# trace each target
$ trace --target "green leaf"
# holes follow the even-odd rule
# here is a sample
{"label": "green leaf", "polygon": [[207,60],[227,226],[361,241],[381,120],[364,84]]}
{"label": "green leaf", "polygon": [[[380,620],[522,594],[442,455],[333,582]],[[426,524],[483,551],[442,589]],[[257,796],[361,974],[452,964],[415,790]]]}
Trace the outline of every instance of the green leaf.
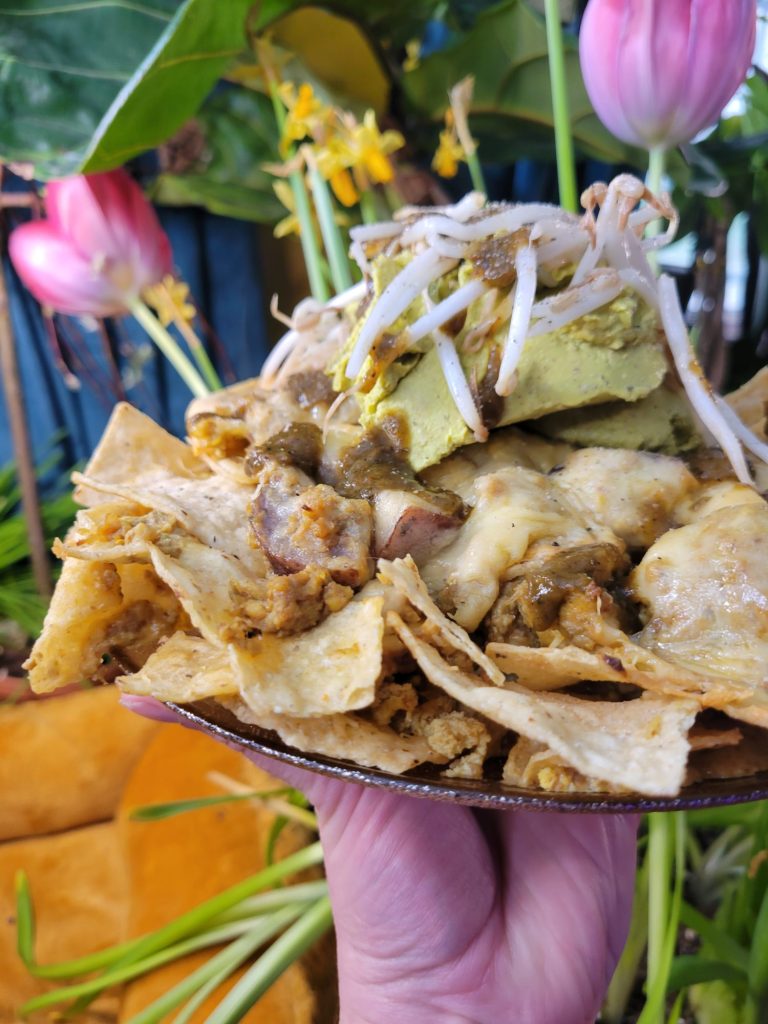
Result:
{"label": "green leaf", "polygon": [[746,973],[744,969],[722,960],[711,959],[699,956],[678,956],[672,962],[667,989],[671,992],[698,984],[718,980],[724,981],[735,988],[744,988],[746,984]]}
{"label": "green leaf", "polygon": [[35,919],[28,878],[24,870],[19,870],[15,878],[16,905],[17,949],[19,957],[28,969],[32,969],[35,962],[34,946],[35,942]]}
{"label": "green leaf", "polygon": [[96,171],[114,167],[171,136],[194,112],[244,42],[244,20],[251,0],[227,0],[225,18],[220,5],[204,0],[18,0],[0,9],[0,101],[4,115],[0,122],[0,155],[3,160],[32,162],[39,177],[58,177],[81,170]]}
{"label": "green leaf", "polygon": [[686,902],[683,902],[680,913],[680,919],[683,924],[697,932],[703,943],[710,947],[716,958],[723,960],[737,967],[747,963],[749,956],[748,950],[734,939],[725,931]]}
{"label": "green leaf", "polygon": [[323,897],[309,909],[279,938],[266,950],[224,998],[217,1008],[207,1019],[206,1024],[237,1024],[247,1011],[273,982],[313,944],[333,924],[329,897]]}
{"label": "green leaf", "polygon": [[[479,145],[479,153],[483,162],[514,160],[520,156],[554,158],[553,119],[550,90],[546,34],[543,19],[520,0],[504,0],[479,16],[472,30],[452,45],[422,60],[418,67],[404,75],[403,86],[411,107],[436,125],[442,122],[449,88],[466,75],[475,75],[475,90],[470,115],[470,128]],[[574,141],[581,152],[611,163],[644,163],[646,158],[617,140],[601,125],[589,102],[581,75],[576,42],[571,36],[565,39],[566,72]]]}
{"label": "green leaf", "polygon": [[224,794],[153,805],[149,805],[134,809],[130,814],[130,819],[143,822],[162,820],[187,812],[211,806],[247,800],[264,799],[279,796],[286,796],[294,792],[290,786],[268,791],[256,791],[240,794]]}
{"label": "green leaf", "polygon": [[762,1001],[768,996],[768,890],[766,890],[761,903],[754,929],[749,957],[747,972],[750,992],[756,999]]}
{"label": "green leaf", "polygon": [[151,194],[156,201],[170,205],[200,205],[214,213],[264,223],[272,223],[285,213],[272,188],[273,177],[262,168],[264,163],[281,161],[277,146],[277,131],[271,103],[267,97],[244,88],[232,86],[220,89],[206,101],[195,119],[203,143],[201,156],[183,173],[161,173]]}

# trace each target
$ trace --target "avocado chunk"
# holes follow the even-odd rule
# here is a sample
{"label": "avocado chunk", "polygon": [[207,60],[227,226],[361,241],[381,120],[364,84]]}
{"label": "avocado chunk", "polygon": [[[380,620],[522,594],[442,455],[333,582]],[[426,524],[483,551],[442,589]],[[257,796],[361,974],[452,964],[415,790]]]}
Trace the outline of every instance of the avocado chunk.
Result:
{"label": "avocado chunk", "polygon": [[[515,391],[501,403],[493,425],[503,426],[578,407],[619,400],[623,403],[638,401],[660,386],[667,371],[667,362],[658,337],[655,314],[637,295],[626,291],[609,304],[555,332],[528,339],[522,354]],[[376,389],[361,397],[361,423],[369,428],[391,419],[404,425],[409,439],[411,464],[417,472],[438,462],[455,449],[474,440],[471,432],[464,422],[447,388],[435,347],[430,347],[390,389]],[[461,335],[457,338],[462,364],[469,380],[482,381],[493,349],[503,342],[507,326],[503,326],[478,353],[461,353]],[[471,313],[466,320],[471,328]]]}
{"label": "avocado chunk", "polygon": [[584,447],[607,447],[654,451],[673,455],[696,448],[702,442],[689,406],[682,394],[663,384],[644,398],[632,403],[618,401],[560,412],[542,417],[533,424],[534,429],[548,437]]}

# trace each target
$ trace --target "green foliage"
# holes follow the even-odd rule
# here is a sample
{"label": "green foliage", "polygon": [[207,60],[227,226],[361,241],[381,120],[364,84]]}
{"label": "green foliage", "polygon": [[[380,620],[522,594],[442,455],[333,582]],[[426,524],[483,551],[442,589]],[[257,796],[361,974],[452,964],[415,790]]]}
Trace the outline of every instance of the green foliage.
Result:
{"label": "green foliage", "polygon": [[394,49],[402,46],[411,39],[420,37],[427,21],[436,16],[443,5],[441,0],[326,0],[322,2],[308,3],[304,0],[264,0],[257,8],[258,13],[254,26],[258,31],[266,28],[284,16],[302,8],[312,6],[330,9],[363,25],[372,38],[385,48]]}
{"label": "green foliage", "polygon": [[[28,636],[35,637],[40,631],[47,606],[37,590],[29,559],[29,545],[24,517],[19,508],[19,495],[14,466],[8,465],[0,469],[0,619],[8,619],[18,624]],[[66,493],[42,503],[41,512],[46,540],[51,545],[56,537],[64,534],[74,518],[76,507],[70,495]],[[40,476],[48,471],[55,459],[46,461],[38,470]]]}
{"label": "green foliage", "polygon": [[[449,87],[468,74],[475,75],[475,89],[471,113],[471,127],[484,161],[510,161],[523,156],[553,158],[553,114],[551,106],[546,34],[543,19],[521,0],[504,0],[478,16],[473,28],[449,47],[426,58],[403,78],[403,87],[412,110],[435,125],[443,119]],[[575,146],[584,153],[613,163],[632,162],[633,152],[609,134],[596,117],[586,94],[579,66],[576,41],[569,37],[566,41],[566,72],[570,110]]]}
{"label": "green foliage", "polygon": [[231,60],[244,45],[244,22],[251,0],[227,0],[226,5],[200,0],[121,0],[106,5],[102,0],[59,0],[54,6],[46,0],[20,0],[0,5],[0,87],[0,157],[5,161],[33,162],[38,177],[51,178],[82,170],[95,171],[117,166],[138,153],[164,141],[192,116]]}
{"label": "green foliage", "polygon": [[152,196],[158,202],[174,205],[201,205],[215,213],[258,222],[273,222],[285,213],[272,188],[273,177],[262,168],[265,162],[279,162],[280,158],[277,148],[277,134],[271,102],[265,95],[235,86],[219,91],[206,100],[195,120],[205,142],[202,156],[187,170],[179,174],[164,173],[158,178]]}

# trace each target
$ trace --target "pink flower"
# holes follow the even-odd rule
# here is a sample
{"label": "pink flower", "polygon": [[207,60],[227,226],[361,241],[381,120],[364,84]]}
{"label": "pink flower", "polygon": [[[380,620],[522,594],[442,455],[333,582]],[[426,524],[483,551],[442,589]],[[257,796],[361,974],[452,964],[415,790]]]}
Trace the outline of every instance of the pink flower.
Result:
{"label": "pink flower", "polygon": [[754,50],[756,26],[756,0],[589,0],[580,33],[580,60],[587,91],[598,116],[613,134],[624,141],[649,148],[670,147],[693,138],[700,131],[714,123],[745,77]]}
{"label": "pink flower", "polygon": [[89,175],[82,175],[50,182],[46,187],[45,202],[47,220],[30,222],[16,228],[10,236],[9,251],[13,264],[23,282],[39,302],[61,313],[102,317],[123,313],[145,288],[159,281],[173,269],[171,247],[153,209],[138,186],[123,169]]}

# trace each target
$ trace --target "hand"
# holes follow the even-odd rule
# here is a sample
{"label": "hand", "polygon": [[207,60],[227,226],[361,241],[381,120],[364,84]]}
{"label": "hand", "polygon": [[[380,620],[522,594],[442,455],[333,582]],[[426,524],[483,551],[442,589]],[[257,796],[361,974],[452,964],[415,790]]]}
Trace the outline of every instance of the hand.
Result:
{"label": "hand", "polygon": [[[594,1020],[626,937],[632,903],[637,819],[626,817],[515,811],[483,811],[402,796],[317,775],[248,753],[258,765],[306,793],[318,815],[336,927],[342,1024],[587,1024]],[[124,704],[149,716],[179,721],[160,704],[124,696]]]}

